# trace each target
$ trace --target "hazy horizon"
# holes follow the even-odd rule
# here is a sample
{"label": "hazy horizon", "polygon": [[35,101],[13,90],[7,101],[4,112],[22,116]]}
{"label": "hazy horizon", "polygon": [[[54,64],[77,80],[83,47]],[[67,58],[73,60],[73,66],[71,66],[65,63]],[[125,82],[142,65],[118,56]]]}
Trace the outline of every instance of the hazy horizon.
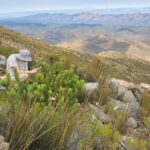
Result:
{"label": "hazy horizon", "polygon": [[0,14],[17,13],[21,13],[19,12],[23,13],[30,12],[39,12],[42,11],[40,12],[45,11],[65,11],[74,10],[74,11],[78,10],[76,11],[81,10],[90,10],[88,11],[96,9],[99,10],[105,10],[109,9],[107,10],[111,9],[115,9],[113,10],[120,9],[133,9],[131,8],[136,9],[140,8],[138,9],[143,8],[150,8],[150,6],[146,7],[142,6],[144,7],[117,7],[103,8],[94,7],[96,8],[93,7],[93,8],[88,7],[90,8],[68,8],[64,9],[66,8],[62,9],[64,8],[60,9],[44,9],[30,10],[17,11],[13,11],[3,12],[0,11]]}
{"label": "hazy horizon", "polygon": [[71,1],[65,0],[57,0],[53,1],[49,0],[42,1],[44,0],[28,0],[24,1],[16,0],[4,0],[6,1],[0,0],[0,13],[3,14],[1,13],[20,12],[26,12],[35,11],[54,10],[81,9],[105,9],[129,8],[135,8],[146,7],[150,7],[150,1],[146,0],[140,1],[142,0],[131,0],[133,1],[128,0],[124,1],[116,0],[92,0],[94,1],[88,0],[81,0],[83,1],[77,0],[69,0]]}

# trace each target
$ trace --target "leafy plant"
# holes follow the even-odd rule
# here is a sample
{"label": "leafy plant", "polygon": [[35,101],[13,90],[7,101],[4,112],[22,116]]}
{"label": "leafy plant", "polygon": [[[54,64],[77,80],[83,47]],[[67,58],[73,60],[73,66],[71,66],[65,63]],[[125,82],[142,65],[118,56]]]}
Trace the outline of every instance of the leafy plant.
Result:
{"label": "leafy plant", "polygon": [[145,140],[132,138],[133,137],[127,137],[126,144],[127,142],[128,148],[130,150],[147,150],[147,142]]}
{"label": "leafy plant", "polygon": [[9,102],[9,107],[8,114],[4,117],[8,118],[3,121],[3,122],[7,127],[3,133],[4,133],[7,138],[7,140],[10,144],[10,149],[17,150],[21,150],[43,148],[43,145],[45,145],[45,149],[62,149],[65,145],[66,139],[70,130],[75,124],[73,119],[76,115],[78,111],[78,97],[82,91],[84,85],[84,81],[79,79],[79,78],[74,72],[74,68],[72,65],[70,69],[64,69],[62,65],[58,62],[48,64],[42,64],[42,68],[41,72],[34,75],[25,81],[21,81],[15,70],[15,81],[11,81],[8,74],[5,79],[1,81],[1,85],[5,86],[7,88],[5,100]]}

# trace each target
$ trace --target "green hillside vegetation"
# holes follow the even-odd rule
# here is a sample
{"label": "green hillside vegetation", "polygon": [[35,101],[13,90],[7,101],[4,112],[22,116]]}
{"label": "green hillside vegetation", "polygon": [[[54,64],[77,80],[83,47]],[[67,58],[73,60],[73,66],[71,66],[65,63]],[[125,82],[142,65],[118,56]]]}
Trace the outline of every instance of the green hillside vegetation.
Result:
{"label": "green hillside vegetation", "polygon": [[[11,81],[9,75],[6,76],[5,80],[1,80],[0,85],[5,86],[7,90],[1,93],[0,101],[2,107],[5,111],[0,114],[0,118],[1,134],[5,136],[7,141],[10,143],[10,149],[15,150],[33,150],[38,149],[45,150],[66,150],[69,143],[68,142],[72,136],[76,130],[82,134],[79,137],[81,141],[77,141],[78,149],[84,150],[88,149],[91,150],[95,149],[102,150],[116,150],[116,143],[119,143],[120,137],[124,135],[124,131],[126,118],[126,114],[118,110],[115,114],[111,111],[112,105],[110,105],[108,93],[106,89],[101,89],[101,95],[99,99],[99,103],[106,104],[107,113],[113,115],[117,121],[112,121],[106,124],[102,124],[97,118],[93,119],[93,114],[89,107],[89,100],[84,97],[83,94],[84,81],[79,78],[75,73],[73,65],[70,69],[65,69],[63,65],[58,62],[54,62],[50,64],[42,63],[42,71],[23,82],[19,79],[16,73],[16,81]],[[127,139],[128,145],[134,150],[147,150],[148,140],[141,139],[137,137],[132,137]],[[150,109],[143,103],[143,118],[146,125],[149,126],[149,114],[146,112]],[[95,97],[93,97],[90,101],[94,101]],[[147,102],[149,101],[147,96]],[[72,150],[71,147],[68,148]]]}
{"label": "green hillside vegetation", "polygon": [[35,61],[42,63],[43,61],[47,61],[48,62],[51,57],[57,60],[62,60],[60,61],[67,65],[70,64],[74,64],[78,69],[84,71],[87,67],[88,69],[87,65],[88,67],[94,59],[95,58],[90,55],[87,55],[81,54],[77,52],[68,50],[69,49],[62,49],[64,48],[49,45],[41,41],[33,39],[34,38],[27,37],[21,34],[3,27],[0,27],[0,54],[4,54],[6,56],[10,55],[11,53],[15,53],[19,51],[19,49],[23,48],[27,48],[30,49],[32,54]]}
{"label": "green hillside vegetation", "polygon": [[101,58],[104,58],[107,63],[114,69],[112,70],[116,70],[116,75],[115,73],[116,78],[123,79],[136,83],[144,82],[149,83],[150,83],[150,62],[149,62],[142,60],[136,58],[129,55],[125,53],[117,52],[109,51],[111,52],[104,52],[99,54],[100,59]]}
{"label": "green hillside vegetation", "polygon": [[[0,92],[0,133],[5,137],[7,142],[9,142],[11,150],[74,150],[73,144],[76,146],[78,150],[116,150],[116,146],[120,144],[121,137],[125,135],[127,128],[125,124],[127,120],[127,113],[120,110],[113,112],[112,110],[113,105],[111,102],[110,91],[106,83],[106,81],[112,77],[116,77],[136,82],[147,82],[150,80],[146,76],[149,72],[149,63],[141,61],[137,59],[133,59],[133,65],[131,57],[130,60],[126,55],[122,55],[122,61],[119,59],[108,59],[103,56],[93,56],[73,51],[59,47],[49,45],[43,42],[23,35],[0,26],[0,53],[6,56],[16,52],[21,48],[27,48],[31,50],[34,60],[30,67],[41,65],[41,71],[22,82],[18,77],[17,73],[15,73],[15,81],[11,81],[9,75],[7,74],[5,79],[0,81],[0,85],[6,87],[6,90]],[[127,137],[126,141],[130,149],[135,150],[147,150],[149,144],[150,136],[145,134],[143,139],[134,135]],[[149,107],[145,104],[149,102],[149,94],[144,93],[142,99],[141,112],[140,112],[143,123],[142,125],[149,131]],[[108,122],[102,122],[92,108],[96,102],[100,102],[97,109],[101,111],[103,106],[106,115],[110,115],[114,119],[108,119]],[[100,88],[93,92],[93,96],[88,93],[84,92],[85,82],[88,81],[96,81],[100,83]],[[130,76],[131,71],[135,71],[135,74]],[[141,75],[141,71],[146,73]]]}
{"label": "green hillside vegetation", "polygon": [[[150,82],[149,79],[150,70],[149,69],[150,64],[149,62],[145,62],[137,59],[132,59],[125,56],[127,55],[123,55],[120,60],[118,59],[111,59],[111,60],[103,57],[98,58],[92,55],[76,52],[76,51],[55,46],[50,45],[39,40],[36,40],[30,37],[28,37],[14,31],[1,26],[0,29],[0,53],[5,55],[6,56],[7,56],[12,53],[17,52],[18,52],[20,48],[26,48],[30,49],[34,58],[34,60],[40,63],[44,61],[48,62],[51,57],[55,59],[59,60],[65,64],[67,67],[69,63],[70,64],[74,64],[77,68],[76,72],[80,75],[86,80],[89,81],[93,81],[98,79],[99,71],[100,73],[101,67],[98,65],[102,63],[106,65],[104,68],[108,71],[111,76],[116,76],[114,77],[119,78],[126,79],[127,81],[138,82]],[[107,64],[111,64],[112,65],[107,65]],[[132,75],[129,74],[132,73]]]}

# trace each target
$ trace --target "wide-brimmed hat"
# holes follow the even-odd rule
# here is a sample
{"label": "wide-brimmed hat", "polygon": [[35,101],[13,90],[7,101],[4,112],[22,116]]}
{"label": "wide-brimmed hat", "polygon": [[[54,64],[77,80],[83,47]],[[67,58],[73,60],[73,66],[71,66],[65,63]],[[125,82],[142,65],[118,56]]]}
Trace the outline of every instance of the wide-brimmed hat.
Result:
{"label": "wide-brimmed hat", "polygon": [[31,54],[29,50],[25,49],[21,49],[19,52],[19,54],[16,54],[17,59],[24,61],[30,62],[31,60],[32,62]]}

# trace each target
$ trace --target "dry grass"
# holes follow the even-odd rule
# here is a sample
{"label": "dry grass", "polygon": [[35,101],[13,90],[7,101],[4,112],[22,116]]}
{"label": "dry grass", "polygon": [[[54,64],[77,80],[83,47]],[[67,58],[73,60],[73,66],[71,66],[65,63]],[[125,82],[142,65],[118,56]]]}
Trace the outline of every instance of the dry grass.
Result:
{"label": "dry grass", "polygon": [[68,108],[67,108],[65,103],[62,103],[58,104],[55,108],[54,106],[50,104],[47,106],[43,108],[41,108],[37,105],[27,105],[21,102],[22,103],[16,104],[18,105],[11,104],[11,106],[8,115],[7,137],[7,141],[9,141],[10,145],[10,149],[15,150],[20,150],[35,149],[40,148],[50,150],[60,149],[60,147],[64,147],[64,143],[66,140],[68,133],[73,126],[73,116],[75,116],[75,112],[77,112],[78,108],[72,108],[72,111]]}

